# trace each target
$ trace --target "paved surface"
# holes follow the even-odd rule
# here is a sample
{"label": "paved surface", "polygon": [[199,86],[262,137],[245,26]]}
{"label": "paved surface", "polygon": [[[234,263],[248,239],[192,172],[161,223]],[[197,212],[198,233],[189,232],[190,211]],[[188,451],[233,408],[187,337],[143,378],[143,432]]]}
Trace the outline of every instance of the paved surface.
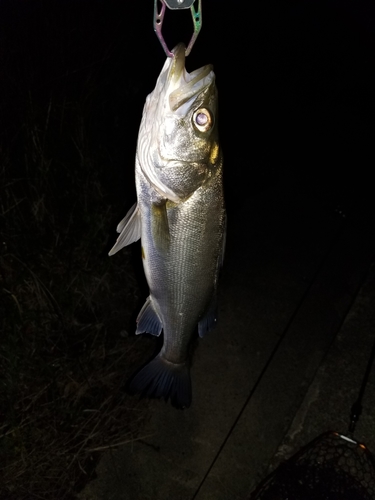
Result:
{"label": "paved surface", "polygon": [[[197,500],[245,499],[264,475],[273,467],[322,431],[333,428],[343,431],[347,429],[348,413],[360,384],[375,329],[374,300],[374,272],[368,274],[373,252],[371,221],[366,212],[345,216],[332,206],[294,188],[279,187],[252,198],[247,208],[252,217],[244,221],[239,208],[229,212],[228,247],[220,291],[220,318],[217,330],[196,344],[192,366],[193,402],[191,409],[179,411],[161,401],[152,401],[150,420],[142,431],[143,439],[107,453],[97,468],[98,477],[81,494],[82,499],[108,500],[165,499]],[[358,428],[358,438],[374,448],[375,398],[369,397],[364,404],[366,409]],[[357,295],[367,275],[368,282]]]}
{"label": "paved surface", "polygon": [[[334,430],[350,437],[349,426],[351,408],[357,397],[367,365],[369,356],[375,340],[375,266],[373,265],[331,348],[319,369],[317,374],[305,395],[303,402],[298,410],[288,431],[270,465],[269,470],[271,470],[317,436],[328,430]],[[353,437],[358,441],[364,443],[371,451],[375,453],[375,366],[373,366],[370,373],[362,404],[362,413],[355,428]]]}

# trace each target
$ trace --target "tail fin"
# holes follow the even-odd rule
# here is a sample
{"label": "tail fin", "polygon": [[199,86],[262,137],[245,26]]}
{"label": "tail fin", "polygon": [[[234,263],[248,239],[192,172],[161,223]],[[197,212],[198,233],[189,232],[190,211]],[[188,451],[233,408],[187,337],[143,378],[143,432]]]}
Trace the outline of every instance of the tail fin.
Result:
{"label": "tail fin", "polygon": [[191,384],[189,368],[186,363],[178,364],[172,363],[164,359],[160,354],[138,372],[130,382],[129,389],[133,393],[140,392],[150,397],[171,399],[172,404],[180,408],[190,407],[191,401]]}

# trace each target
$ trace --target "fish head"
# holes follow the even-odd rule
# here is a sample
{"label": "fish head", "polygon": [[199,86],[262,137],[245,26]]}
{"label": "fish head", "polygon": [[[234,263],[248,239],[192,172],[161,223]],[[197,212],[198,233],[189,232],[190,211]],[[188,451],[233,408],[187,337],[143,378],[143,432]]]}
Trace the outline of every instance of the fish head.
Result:
{"label": "fish head", "polygon": [[214,73],[211,64],[189,73],[185,70],[185,48],[182,43],[173,48],[174,58],[167,58],[157,81],[155,89],[147,98],[143,114],[138,143],[138,156],[143,173],[160,195],[175,202],[185,200],[212,176],[220,158],[217,121],[217,92]]}

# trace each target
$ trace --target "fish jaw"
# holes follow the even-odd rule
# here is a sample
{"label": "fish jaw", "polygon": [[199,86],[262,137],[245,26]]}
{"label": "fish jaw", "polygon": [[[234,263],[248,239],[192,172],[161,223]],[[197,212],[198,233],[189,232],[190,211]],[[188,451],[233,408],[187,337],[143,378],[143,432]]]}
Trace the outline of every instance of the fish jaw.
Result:
{"label": "fish jaw", "polygon": [[[217,106],[217,93],[215,85],[215,77],[211,65],[207,65],[189,74],[185,68],[185,47],[180,43],[174,50],[175,57],[167,59],[159,76],[154,90],[146,99],[138,140],[137,155],[141,169],[150,183],[161,196],[177,203],[187,198],[206,181],[215,165],[212,152],[218,150],[218,137],[216,120]],[[210,126],[205,130],[196,123],[198,110],[202,110],[199,119],[205,119],[205,113]]]}

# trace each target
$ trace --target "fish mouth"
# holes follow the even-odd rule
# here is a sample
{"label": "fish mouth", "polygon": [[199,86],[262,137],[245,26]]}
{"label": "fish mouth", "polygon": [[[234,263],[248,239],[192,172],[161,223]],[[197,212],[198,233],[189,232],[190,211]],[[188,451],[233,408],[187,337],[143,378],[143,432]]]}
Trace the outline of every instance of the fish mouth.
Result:
{"label": "fish mouth", "polygon": [[170,67],[167,80],[170,82],[169,104],[172,111],[176,111],[180,110],[184,112],[185,104],[189,104],[195,97],[206,89],[214,82],[215,78],[212,65],[206,65],[190,73],[185,70],[185,45],[180,42],[172,51],[175,57],[171,58]]}

